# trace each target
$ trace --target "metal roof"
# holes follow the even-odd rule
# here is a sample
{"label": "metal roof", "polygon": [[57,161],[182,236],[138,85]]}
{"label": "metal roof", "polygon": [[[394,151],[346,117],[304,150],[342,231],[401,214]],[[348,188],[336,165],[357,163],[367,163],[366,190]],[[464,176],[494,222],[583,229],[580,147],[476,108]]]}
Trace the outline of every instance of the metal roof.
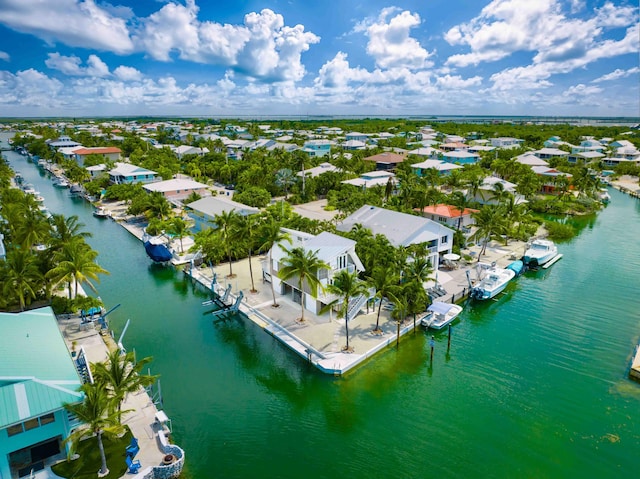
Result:
{"label": "metal roof", "polygon": [[20,313],[0,313],[0,359],[0,428],[61,408],[63,403],[77,401],[82,397],[77,391],[81,382],[61,333],[58,327],[56,318],[51,308],[47,307]]}

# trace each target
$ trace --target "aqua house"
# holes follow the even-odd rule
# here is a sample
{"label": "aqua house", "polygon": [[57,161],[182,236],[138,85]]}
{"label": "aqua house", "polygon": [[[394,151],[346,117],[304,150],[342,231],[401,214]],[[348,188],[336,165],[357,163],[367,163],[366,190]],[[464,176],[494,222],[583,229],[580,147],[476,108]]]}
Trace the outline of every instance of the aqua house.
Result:
{"label": "aqua house", "polygon": [[0,313],[0,386],[0,478],[6,479],[27,476],[64,457],[65,450],[63,442],[78,423],[68,416],[63,404],[82,401],[82,395],[78,392],[81,380],[57,324],[55,316],[50,306],[21,313]]}
{"label": "aqua house", "polygon": [[334,143],[328,140],[318,139],[316,140],[310,140],[305,142],[303,146],[303,151],[311,157],[323,157],[329,155],[333,144]]}

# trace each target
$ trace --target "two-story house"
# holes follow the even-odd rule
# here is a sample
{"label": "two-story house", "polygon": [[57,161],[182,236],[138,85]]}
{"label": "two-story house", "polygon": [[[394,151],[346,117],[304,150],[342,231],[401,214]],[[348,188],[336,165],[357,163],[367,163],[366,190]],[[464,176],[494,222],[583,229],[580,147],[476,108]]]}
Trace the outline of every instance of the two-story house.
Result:
{"label": "two-story house", "polygon": [[150,183],[158,180],[156,172],[128,163],[116,163],[116,167],[108,172],[110,181],[113,184]]}
{"label": "two-story house", "polygon": [[318,270],[318,279],[324,289],[330,284],[335,274],[343,270],[360,273],[365,270],[355,251],[356,242],[347,238],[326,232],[315,235],[295,230],[283,228],[282,230],[289,234],[292,243],[285,242],[274,246],[262,264],[264,280],[273,283],[274,290],[280,294],[291,297],[294,302],[304,305],[305,309],[315,314],[319,314],[324,307],[336,299],[336,296],[329,293],[321,288],[313,293],[305,284],[301,292],[297,279],[282,280],[278,275],[287,255],[285,248],[289,250],[300,247],[307,251],[314,252],[318,259],[328,264],[331,268]]}
{"label": "two-story house", "polygon": [[309,140],[304,143],[302,151],[306,153],[311,157],[323,157],[330,154],[331,147],[334,143],[330,140],[318,139],[313,140]]}
{"label": "two-story house", "polygon": [[58,327],[56,318],[50,306],[19,313],[0,313],[0,322],[2,330],[0,337],[0,348],[2,360],[0,360],[0,477],[9,478],[27,476],[64,457],[65,449],[64,441],[78,424],[65,410],[64,404],[82,401],[83,395],[78,391],[82,381]]}
{"label": "two-story house", "polygon": [[452,252],[454,231],[446,226],[426,218],[368,205],[364,205],[337,225],[338,231],[349,231],[357,224],[372,231],[373,235],[380,234],[386,237],[393,246],[408,246],[414,244],[423,244],[428,248],[430,261],[433,267],[437,268],[440,262],[440,255]]}

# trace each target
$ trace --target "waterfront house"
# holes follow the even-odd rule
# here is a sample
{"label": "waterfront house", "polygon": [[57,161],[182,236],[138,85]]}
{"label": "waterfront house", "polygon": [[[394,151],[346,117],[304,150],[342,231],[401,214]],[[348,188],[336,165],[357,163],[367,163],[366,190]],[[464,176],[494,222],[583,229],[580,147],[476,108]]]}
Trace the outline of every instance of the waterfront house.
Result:
{"label": "waterfront house", "polygon": [[474,164],[479,161],[480,157],[477,153],[470,152],[465,150],[458,150],[452,151],[445,152],[441,155],[441,159],[446,162],[450,163],[463,164],[461,165],[470,164]]}
{"label": "waterfront house", "polygon": [[309,140],[304,143],[302,150],[306,153],[311,157],[323,157],[329,154],[332,146],[333,142],[329,140],[319,139]]}
{"label": "waterfront house", "polygon": [[621,164],[632,164],[637,166],[640,165],[640,156],[637,160],[618,157],[606,157],[602,159],[603,165],[610,167],[615,167]]}
{"label": "waterfront house", "polygon": [[[335,274],[343,270],[360,273],[365,269],[355,251],[356,241],[328,232],[323,232],[317,235],[284,228],[281,229],[290,235],[291,243],[286,242],[274,245],[271,251],[263,262],[262,266],[264,281],[273,282],[274,290],[280,294],[290,296],[295,303],[304,304],[305,309],[317,315],[323,308],[337,297],[320,289],[313,294],[306,285],[303,286],[304,292],[299,290],[298,279],[294,278],[283,282],[278,276],[278,272],[282,267],[287,254],[284,248],[288,250],[298,247],[310,252],[315,252],[318,259],[328,264],[330,268],[318,271],[318,279],[325,289],[331,283]],[[272,264],[268,263],[271,257]]]}
{"label": "waterfront house", "polygon": [[398,164],[403,162],[406,158],[406,154],[401,154],[390,152],[384,152],[365,158],[364,157],[364,161],[375,162],[376,168],[374,168],[378,171],[388,171],[395,170]]}
{"label": "waterfront house", "polygon": [[464,168],[461,166],[456,164],[444,162],[439,160],[434,159],[430,159],[420,163],[412,164],[411,167],[414,171],[419,177],[425,176],[427,170],[432,169],[436,170],[440,176],[442,176],[450,174],[452,170]]}
{"label": "waterfront house", "polygon": [[425,206],[421,213],[425,218],[442,223],[451,228],[467,228],[475,224],[475,222],[471,215],[479,210],[468,208],[466,208],[462,211],[453,205],[443,204]]}
{"label": "waterfront house", "polygon": [[121,150],[116,147],[93,147],[89,148],[85,147],[80,147],[73,150],[73,154],[74,158],[80,166],[84,165],[86,158],[91,155],[96,155],[100,157],[104,160],[116,162],[116,161],[120,160]]}
{"label": "waterfront house", "polygon": [[0,478],[10,478],[27,476],[64,457],[65,449],[63,442],[78,423],[68,415],[64,403],[75,403],[82,400],[82,394],[78,391],[82,381],[60,331],[54,314],[50,306],[19,313],[0,313],[0,350],[2,359],[0,363]]}
{"label": "waterfront house", "polygon": [[116,163],[116,167],[108,172],[111,184],[151,183],[158,180],[157,173],[151,170],[146,169],[139,166],[128,163]]}
{"label": "waterfront house", "polygon": [[81,144],[73,140],[68,136],[61,136],[57,139],[52,141],[48,139],[47,143],[50,148],[56,149],[63,148],[67,148],[72,147],[70,148],[81,146]]}
{"label": "waterfront house", "polygon": [[496,184],[501,184],[503,190],[512,194],[515,198],[515,203],[519,204],[527,202],[522,195],[516,193],[515,189],[517,185],[500,178],[493,176],[483,178],[483,182],[475,194],[472,199],[481,204],[490,204],[494,205],[499,203],[496,197]]}
{"label": "waterfront house", "polygon": [[[547,166],[534,166],[532,168],[533,172],[540,177],[542,181],[541,192],[547,194],[556,194],[558,190],[557,178],[562,176],[566,178],[570,181],[572,175]],[[572,185],[568,184],[567,189],[573,189]]]}
{"label": "waterfront house", "polygon": [[259,209],[242,204],[231,200],[225,197],[212,196],[208,196],[185,205],[188,216],[196,223],[192,229],[195,232],[210,228],[216,229],[215,216],[225,212],[233,211],[242,216],[246,216],[259,213]]}
{"label": "waterfront house", "polygon": [[413,215],[368,205],[364,205],[336,226],[339,231],[350,231],[355,225],[359,225],[372,231],[373,235],[380,234],[386,237],[393,246],[408,246],[414,244],[423,244],[427,246],[429,251],[429,259],[434,268],[438,268],[440,255],[450,253],[452,249],[454,231],[446,226],[421,216]]}
{"label": "waterfront house", "polygon": [[342,181],[342,183],[360,187],[364,189],[380,186],[385,187],[389,181],[395,182],[395,174],[389,171],[372,171],[367,173],[364,173],[358,178]]}
{"label": "waterfront house", "polygon": [[174,179],[150,183],[143,186],[144,189],[150,192],[160,192],[170,201],[180,201],[195,193],[203,197],[212,195],[208,185],[189,179],[177,178]]}

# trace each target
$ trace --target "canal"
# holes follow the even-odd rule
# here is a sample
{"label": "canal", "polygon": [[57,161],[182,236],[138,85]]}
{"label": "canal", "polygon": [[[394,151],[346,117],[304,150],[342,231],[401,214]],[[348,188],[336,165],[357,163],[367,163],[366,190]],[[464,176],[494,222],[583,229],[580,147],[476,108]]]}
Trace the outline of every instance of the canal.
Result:
{"label": "canal", "polygon": [[175,441],[186,450],[188,477],[267,478],[475,477],[618,478],[637,472],[637,455],[640,450],[640,386],[626,379],[631,356],[640,336],[637,293],[640,280],[640,202],[613,190],[611,204],[595,218],[578,218],[579,236],[559,246],[564,258],[549,269],[521,276],[498,300],[478,306],[468,305],[453,330],[451,351],[447,353],[447,333],[437,335],[433,365],[429,364],[428,336],[422,332],[401,342],[399,351],[392,347],[344,378],[327,377],[306,364],[249,321],[235,320],[214,325],[202,302],[208,295],[174,269],[151,264],[140,242],[113,221],[93,218],[90,204],[68,197],[68,191],[54,188],[46,174],[15,152],[4,152],[11,165],[41,192],[50,211],[79,217],[93,235],[88,241],[99,253],[98,262],[112,274],[102,277],[97,289],[107,308],[122,305],[108,317],[117,336],[128,318],[132,321],[123,342],[140,357],[153,355],[152,372],[160,375],[166,413],[173,419]]}

